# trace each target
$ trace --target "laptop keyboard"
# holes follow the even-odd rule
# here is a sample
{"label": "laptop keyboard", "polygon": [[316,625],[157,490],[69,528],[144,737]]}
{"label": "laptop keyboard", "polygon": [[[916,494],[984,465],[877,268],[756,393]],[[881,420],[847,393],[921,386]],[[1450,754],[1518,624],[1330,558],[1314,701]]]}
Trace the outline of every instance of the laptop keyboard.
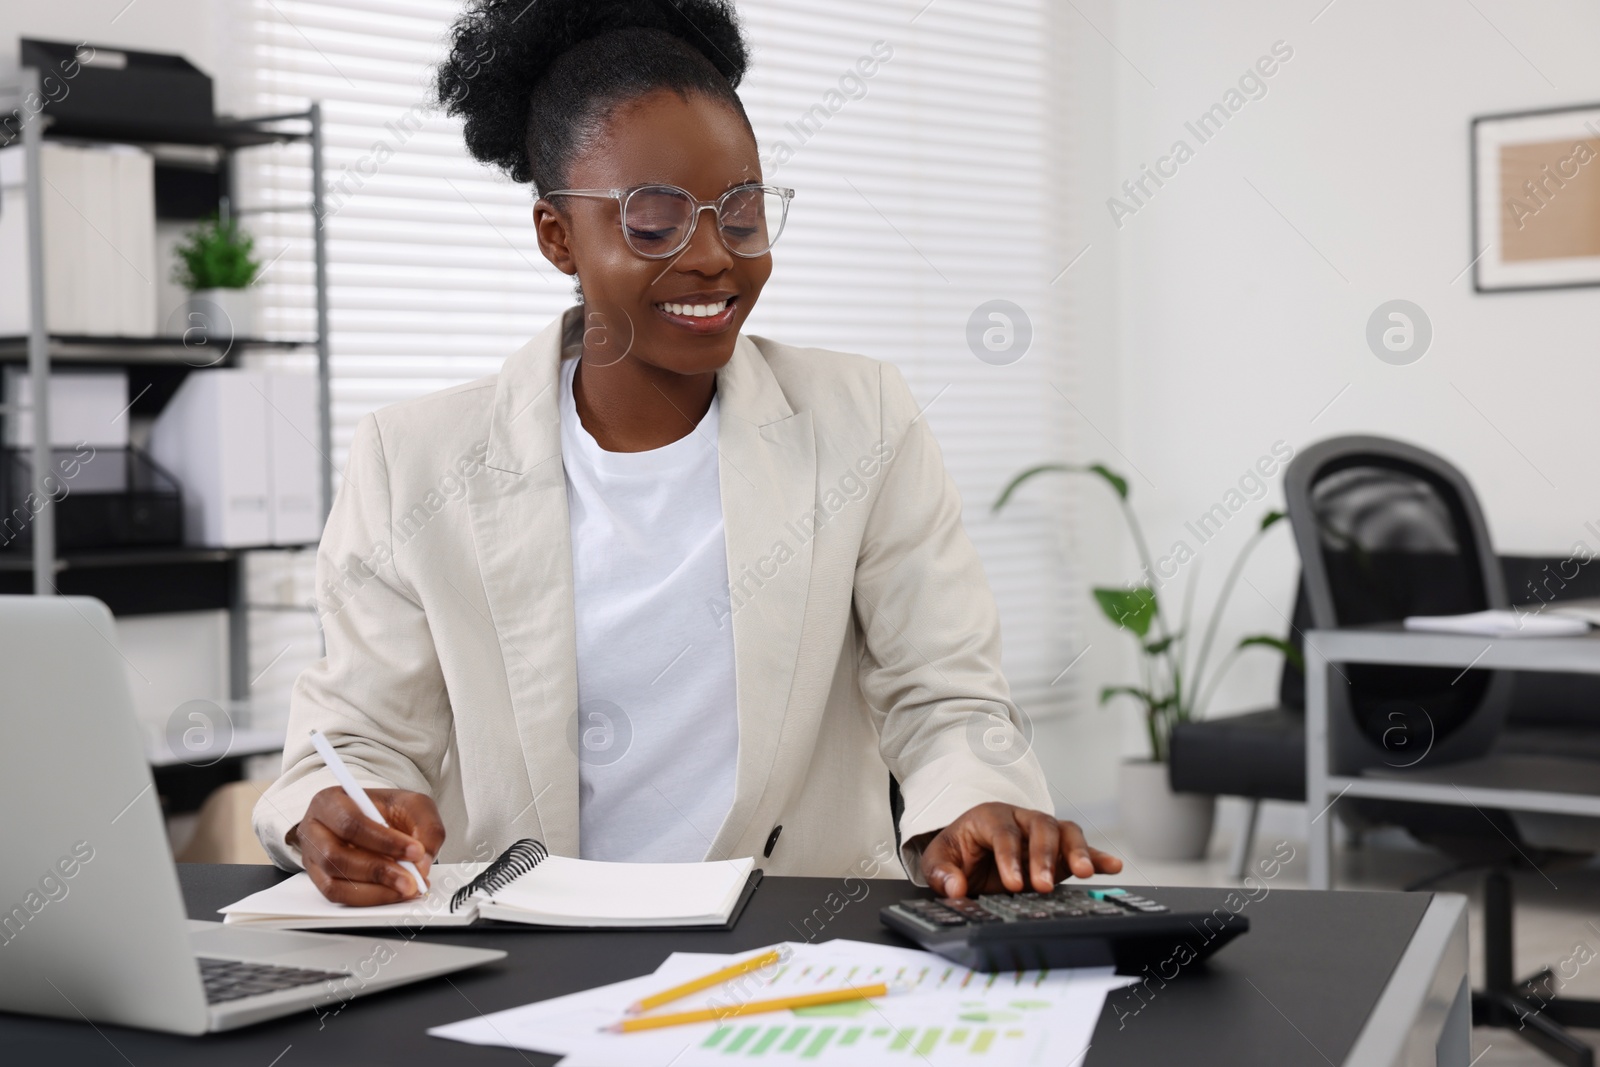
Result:
{"label": "laptop keyboard", "polygon": [[245,997],[346,978],[348,974],[343,973],[203,957],[198,957],[207,1003],[214,1004],[240,999]]}

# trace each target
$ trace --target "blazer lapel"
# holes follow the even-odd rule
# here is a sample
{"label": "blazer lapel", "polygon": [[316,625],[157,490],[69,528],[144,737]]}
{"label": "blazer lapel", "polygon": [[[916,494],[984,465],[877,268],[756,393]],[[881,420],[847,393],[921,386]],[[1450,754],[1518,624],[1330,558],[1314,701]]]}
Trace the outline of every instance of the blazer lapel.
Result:
{"label": "blazer lapel", "polygon": [[816,453],[810,412],[794,413],[756,345],[741,334],[730,362],[718,371],[719,419],[719,474],[730,590],[729,615],[734,637],[739,738],[734,802],[706,858],[725,858],[738,848],[756,815],[779,745],[798,657],[812,564],[810,526],[815,505]]}
{"label": "blazer lapel", "polygon": [[469,508],[485,594],[506,670],[517,736],[526,766],[529,794],[507,800],[509,817],[534,807],[543,841],[553,854],[578,856],[578,767],[576,750],[565,740],[576,722],[578,703],[570,530],[565,479],[560,452],[559,364],[563,339],[582,311],[575,307],[566,312],[506,360],[497,379],[484,472],[469,482]]}
{"label": "blazer lapel", "polygon": [[[483,475],[469,481],[469,507],[485,593],[506,671],[517,733],[544,842],[555,854],[579,854],[578,760],[569,736],[576,722],[578,696],[570,523],[560,449],[559,366],[561,350],[581,326],[581,307],[573,307],[507,360],[497,381]],[[755,343],[740,335],[730,362],[717,372],[719,473],[730,591],[726,620],[734,632],[739,739],[734,802],[706,858],[731,856],[755,817],[778,749],[798,655],[812,563],[810,525],[815,504],[816,460],[811,414],[793,412]]]}

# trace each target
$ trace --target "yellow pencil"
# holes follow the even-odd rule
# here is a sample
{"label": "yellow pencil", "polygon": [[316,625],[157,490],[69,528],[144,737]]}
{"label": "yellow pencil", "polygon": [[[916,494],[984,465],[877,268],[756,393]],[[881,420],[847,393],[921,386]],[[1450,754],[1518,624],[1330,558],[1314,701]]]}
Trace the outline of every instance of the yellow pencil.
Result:
{"label": "yellow pencil", "polygon": [[888,984],[879,983],[873,985],[776,998],[727,1006],[653,1016],[627,1018],[603,1029],[610,1032],[624,1033],[669,1026],[716,1021],[729,1017],[829,1004],[889,995]]}
{"label": "yellow pencil", "polygon": [[673,987],[642,999],[626,1009],[626,1014],[635,1015],[727,981],[733,978],[780,961],[782,957],[777,949],[739,962],[700,978]]}

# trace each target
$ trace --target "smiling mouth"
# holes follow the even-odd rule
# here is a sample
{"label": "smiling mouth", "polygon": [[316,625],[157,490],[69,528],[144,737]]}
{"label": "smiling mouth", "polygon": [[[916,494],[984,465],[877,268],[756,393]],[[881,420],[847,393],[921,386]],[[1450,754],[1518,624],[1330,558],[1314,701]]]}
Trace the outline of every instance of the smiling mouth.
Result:
{"label": "smiling mouth", "polygon": [[666,321],[695,333],[712,333],[721,331],[733,322],[738,296],[720,300],[695,303],[661,302],[654,305],[658,312]]}

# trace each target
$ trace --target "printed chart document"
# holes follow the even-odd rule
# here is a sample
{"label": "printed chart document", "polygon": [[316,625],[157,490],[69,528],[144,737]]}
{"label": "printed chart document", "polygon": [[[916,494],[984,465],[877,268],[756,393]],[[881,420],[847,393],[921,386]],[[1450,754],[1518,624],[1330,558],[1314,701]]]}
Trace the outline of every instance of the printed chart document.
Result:
{"label": "printed chart document", "polygon": [[884,997],[621,1034],[601,1031],[624,1017],[624,1009],[635,1000],[765,951],[728,954],[673,953],[654,974],[430,1029],[429,1035],[475,1044],[503,1046],[563,1056],[562,1067],[700,1067],[748,1059],[875,1067],[898,1054],[923,1067],[982,1063],[1074,1067],[1087,1051],[1107,993],[1138,979],[1114,974],[1111,968],[990,973],[972,971],[926,951],[845,940],[814,944],[792,942],[771,947],[784,954],[779,964],[658,1008],[658,1014],[885,982],[904,989]]}

